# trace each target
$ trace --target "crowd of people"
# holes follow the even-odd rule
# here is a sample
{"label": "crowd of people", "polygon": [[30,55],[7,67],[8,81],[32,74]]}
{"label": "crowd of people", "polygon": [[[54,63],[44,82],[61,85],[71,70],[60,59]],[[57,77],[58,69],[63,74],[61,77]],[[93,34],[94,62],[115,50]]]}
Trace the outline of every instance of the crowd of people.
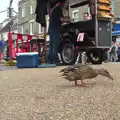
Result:
{"label": "crowd of people", "polygon": [[108,49],[105,53],[105,61],[110,62],[120,62],[120,43],[119,43],[112,41],[112,45],[110,49]]}

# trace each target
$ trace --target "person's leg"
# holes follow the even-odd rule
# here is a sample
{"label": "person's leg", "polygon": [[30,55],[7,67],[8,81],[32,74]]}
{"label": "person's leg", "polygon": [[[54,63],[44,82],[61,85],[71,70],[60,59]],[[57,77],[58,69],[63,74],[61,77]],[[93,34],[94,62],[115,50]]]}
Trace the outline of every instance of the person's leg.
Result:
{"label": "person's leg", "polygon": [[53,47],[53,32],[51,30],[49,33],[50,36],[49,45],[48,58],[50,63],[54,62],[53,61],[52,49]]}
{"label": "person's leg", "polygon": [[113,62],[116,62],[117,58],[117,57],[114,53],[113,58]]}
{"label": "person's leg", "polygon": [[111,52],[107,51],[107,60],[110,61],[110,53]]}
{"label": "person's leg", "polygon": [[53,54],[53,58],[55,63],[57,62],[58,55],[57,55],[60,43],[60,32],[58,31],[54,31],[53,42],[53,52],[52,50]]}
{"label": "person's leg", "polygon": [[110,54],[110,62],[114,61],[113,60],[113,54]]}
{"label": "person's leg", "polygon": [[118,55],[118,60],[120,63],[120,55]]}
{"label": "person's leg", "polygon": [[118,55],[116,53],[114,57],[114,61],[115,63],[118,59]]}

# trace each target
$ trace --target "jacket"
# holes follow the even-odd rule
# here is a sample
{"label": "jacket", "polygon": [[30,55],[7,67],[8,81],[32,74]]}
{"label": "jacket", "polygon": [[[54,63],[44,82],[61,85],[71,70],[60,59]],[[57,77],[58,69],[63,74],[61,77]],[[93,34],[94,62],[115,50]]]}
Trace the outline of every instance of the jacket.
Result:
{"label": "jacket", "polygon": [[36,22],[40,23],[42,27],[46,27],[46,22],[45,17],[47,14],[47,6],[48,0],[37,0],[36,8],[35,12],[36,16]]}

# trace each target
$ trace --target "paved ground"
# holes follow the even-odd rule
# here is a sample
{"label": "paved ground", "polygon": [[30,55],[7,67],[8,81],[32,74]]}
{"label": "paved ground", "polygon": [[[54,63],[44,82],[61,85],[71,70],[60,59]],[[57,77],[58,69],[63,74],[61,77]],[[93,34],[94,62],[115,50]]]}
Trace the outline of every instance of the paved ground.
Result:
{"label": "paved ground", "polygon": [[52,68],[38,69],[29,69],[9,70],[0,72],[0,120],[120,120],[120,64],[118,63],[112,64],[114,63],[108,63],[103,65],[93,66],[94,67],[102,67],[107,68],[114,77],[114,81],[112,82],[106,78],[100,76],[95,79],[91,80],[85,80],[92,84],[87,88],[79,87],[75,87],[73,82],[69,82],[59,77],[58,71],[63,67]]}
{"label": "paved ground", "polygon": [[4,71],[9,70],[16,70],[18,68],[15,66],[5,66],[2,64],[0,64],[0,70]]}

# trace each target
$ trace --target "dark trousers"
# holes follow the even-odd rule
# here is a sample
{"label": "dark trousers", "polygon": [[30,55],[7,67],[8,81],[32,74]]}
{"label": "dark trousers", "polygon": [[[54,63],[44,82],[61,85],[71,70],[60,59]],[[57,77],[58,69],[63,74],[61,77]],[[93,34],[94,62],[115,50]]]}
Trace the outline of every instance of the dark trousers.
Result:
{"label": "dark trousers", "polygon": [[57,57],[59,57],[57,55],[60,43],[60,31],[56,29],[50,29],[49,32],[50,37],[49,46],[49,52],[48,59],[54,63],[58,62],[57,61]]}
{"label": "dark trousers", "polygon": [[118,62],[120,62],[120,55],[118,55]]}

